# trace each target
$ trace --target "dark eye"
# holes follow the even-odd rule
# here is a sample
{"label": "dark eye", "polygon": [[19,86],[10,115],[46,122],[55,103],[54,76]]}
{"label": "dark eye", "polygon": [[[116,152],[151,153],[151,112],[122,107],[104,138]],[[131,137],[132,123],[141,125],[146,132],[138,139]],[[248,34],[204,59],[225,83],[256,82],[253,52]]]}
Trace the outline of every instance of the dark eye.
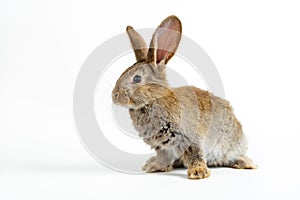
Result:
{"label": "dark eye", "polygon": [[133,82],[136,83],[140,83],[142,79],[140,75],[135,75],[133,79]]}

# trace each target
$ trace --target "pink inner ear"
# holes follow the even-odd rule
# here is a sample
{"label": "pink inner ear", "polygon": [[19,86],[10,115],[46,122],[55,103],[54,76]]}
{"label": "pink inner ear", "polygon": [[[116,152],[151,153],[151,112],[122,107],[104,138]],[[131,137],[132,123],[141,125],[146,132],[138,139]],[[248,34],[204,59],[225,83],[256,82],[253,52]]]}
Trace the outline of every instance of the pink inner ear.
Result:
{"label": "pink inner ear", "polygon": [[162,61],[164,58],[167,62],[168,58],[169,58],[173,56],[178,45],[180,38],[180,32],[178,32],[173,29],[171,29],[161,28],[157,33],[157,39],[158,37],[157,43],[156,62],[158,63]]}
{"label": "pink inner ear", "polygon": [[174,55],[179,43],[181,36],[181,25],[179,20],[176,20],[172,18],[167,18],[160,26],[157,31],[156,35],[157,41],[156,62],[158,63],[165,59],[166,64],[170,58]]}
{"label": "pink inner ear", "polygon": [[159,63],[164,59],[168,52],[168,51],[160,49],[158,49],[157,52],[157,57],[156,62]]}

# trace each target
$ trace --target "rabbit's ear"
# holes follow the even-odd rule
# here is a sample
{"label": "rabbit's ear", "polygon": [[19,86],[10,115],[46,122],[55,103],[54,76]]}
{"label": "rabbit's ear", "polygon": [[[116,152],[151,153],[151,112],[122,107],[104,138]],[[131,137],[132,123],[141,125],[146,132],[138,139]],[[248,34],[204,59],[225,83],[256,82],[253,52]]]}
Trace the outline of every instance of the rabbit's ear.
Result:
{"label": "rabbit's ear", "polygon": [[179,44],[181,37],[182,28],[180,20],[175,16],[173,15],[168,17],[167,17],[158,27],[154,33],[151,41],[150,46],[147,57],[147,62],[151,63],[151,62],[167,64],[167,63],[172,57],[174,55],[177,48]]}
{"label": "rabbit's ear", "polygon": [[146,60],[147,56],[147,53],[148,49],[146,44],[143,39],[131,26],[127,26],[127,28],[126,30],[131,42],[133,50],[134,50],[135,55],[137,62]]}

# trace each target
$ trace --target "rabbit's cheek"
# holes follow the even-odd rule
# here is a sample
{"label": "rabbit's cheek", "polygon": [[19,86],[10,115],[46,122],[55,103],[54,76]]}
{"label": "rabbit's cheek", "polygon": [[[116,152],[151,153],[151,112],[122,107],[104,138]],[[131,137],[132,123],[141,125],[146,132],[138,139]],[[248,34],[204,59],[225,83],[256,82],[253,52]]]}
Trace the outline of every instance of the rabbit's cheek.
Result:
{"label": "rabbit's cheek", "polygon": [[119,101],[122,105],[126,106],[127,105],[130,103],[130,100],[127,94],[123,93],[121,95],[120,93]]}

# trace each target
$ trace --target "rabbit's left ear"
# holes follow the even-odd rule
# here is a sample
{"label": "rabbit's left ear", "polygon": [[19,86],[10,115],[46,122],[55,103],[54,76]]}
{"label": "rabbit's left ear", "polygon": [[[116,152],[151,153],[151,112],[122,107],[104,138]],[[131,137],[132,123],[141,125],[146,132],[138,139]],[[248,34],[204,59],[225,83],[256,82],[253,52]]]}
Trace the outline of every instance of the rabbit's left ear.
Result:
{"label": "rabbit's left ear", "polygon": [[167,63],[172,57],[174,55],[177,48],[181,39],[182,26],[180,21],[176,16],[172,15],[172,16],[167,17],[158,27],[154,33],[152,37],[152,38],[148,52],[147,59],[146,61],[149,63],[153,63],[153,62],[158,64],[160,63],[167,64]]}
{"label": "rabbit's left ear", "polygon": [[143,39],[131,26],[127,26],[126,30],[131,42],[133,50],[134,50],[135,55],[137,62],[146,60],[147,56],[148,47],[147,46]]}

